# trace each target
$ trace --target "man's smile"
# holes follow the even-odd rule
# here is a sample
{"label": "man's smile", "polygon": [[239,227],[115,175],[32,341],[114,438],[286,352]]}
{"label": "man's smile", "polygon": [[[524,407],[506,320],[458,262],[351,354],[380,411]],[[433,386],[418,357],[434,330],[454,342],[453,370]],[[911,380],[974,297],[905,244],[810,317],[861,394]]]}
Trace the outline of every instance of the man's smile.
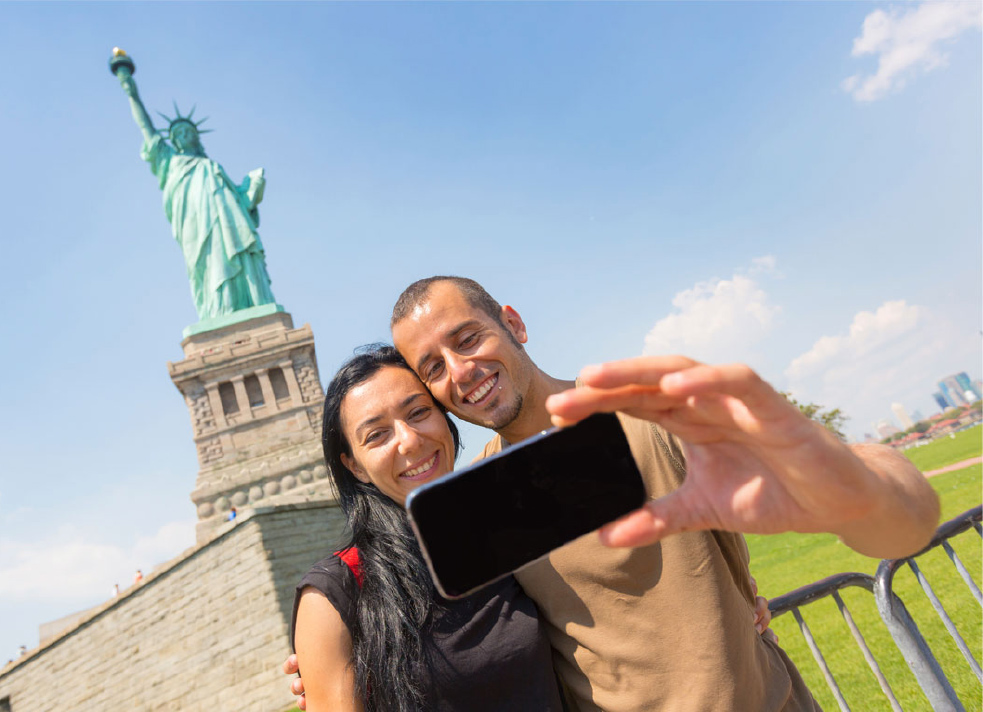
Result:
{"label": "man's smile", "polygon": [[492,390],[498,381],[498,374],[497,372],[480,383],[477,387],[464,397],[465,401],[470,404],[475,405],[484,399]]}

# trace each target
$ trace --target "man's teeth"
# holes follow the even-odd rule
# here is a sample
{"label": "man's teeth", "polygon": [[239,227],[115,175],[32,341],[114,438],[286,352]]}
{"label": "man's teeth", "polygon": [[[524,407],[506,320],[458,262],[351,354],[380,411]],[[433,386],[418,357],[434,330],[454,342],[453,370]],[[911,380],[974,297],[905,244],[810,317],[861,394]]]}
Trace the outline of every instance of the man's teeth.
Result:
{"label": "man's teeth", "polygon": [[407,471],[402,474],[403,477],[413,477],[423,473],[433,467],[436,461],[437,456],[436,452],[430,459],[429,461],[417,467]]}
{"label": "man's teeth", "polygon": [[465,399],[470,403],[473,404],[480,400],[492,389],[497,379],[497,377],[490,378],[476,390]]}

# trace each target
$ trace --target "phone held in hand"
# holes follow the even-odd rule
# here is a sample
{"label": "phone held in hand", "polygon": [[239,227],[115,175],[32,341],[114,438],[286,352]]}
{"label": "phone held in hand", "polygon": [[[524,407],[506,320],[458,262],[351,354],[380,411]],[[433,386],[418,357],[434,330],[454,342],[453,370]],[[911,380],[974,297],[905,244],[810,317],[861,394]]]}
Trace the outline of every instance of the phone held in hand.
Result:
{"label": "phone held in hand", "polygon": [[612,414],[596,414],[572,427],[548,430],[508,449],[416,489],[406,499],[409,518],[437,588],[446,599],[459,598],[501,578],[557,548],[642,506],[648,497],[619,420]]}

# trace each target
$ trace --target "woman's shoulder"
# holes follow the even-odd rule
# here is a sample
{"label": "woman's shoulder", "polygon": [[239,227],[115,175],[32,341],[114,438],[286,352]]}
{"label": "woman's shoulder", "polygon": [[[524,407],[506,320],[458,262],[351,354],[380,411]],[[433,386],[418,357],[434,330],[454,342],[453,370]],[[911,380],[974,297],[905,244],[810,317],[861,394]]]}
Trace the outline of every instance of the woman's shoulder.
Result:
{"label": "woman's shoulder", "polygon": [[297,587],[298,591],[307,586],[311,586],[327,594],[327,589],[341,586],[349,596],[354,585],[354,591],[360,588],[362,576],[361,571],[361,563],[357,549],[351,547],[335,552],[314,564],[303,577]]}
{"label": "woman's shoulder", "polygon": [[343,549],[315,563],[296,586],[292,622],[295,626],[297,612],[301,597],[306,590],[312,588],[324,595],[341,617],[346,626],[351,630],[354,624],[355,607],[360,588],[360,566],[355,549]]}

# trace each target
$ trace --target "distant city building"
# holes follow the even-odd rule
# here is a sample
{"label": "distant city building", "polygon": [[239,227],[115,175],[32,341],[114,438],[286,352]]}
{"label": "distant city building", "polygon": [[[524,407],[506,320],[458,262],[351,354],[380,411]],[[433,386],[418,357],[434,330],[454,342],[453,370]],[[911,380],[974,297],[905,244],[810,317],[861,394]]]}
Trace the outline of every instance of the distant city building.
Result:
{"label": "distant city building", "polygon": [[875,427],[876,430],[881,439],[887,438],[900,432],[902,432],[888,420],[885,419],[878,422]]}
{"label": "distant city building", "polygon": [[961,394],[958,385],[953,377],[949,377],[939,382],[938,386],[950,407],[959,407],[965,404],[965,399]]}
{"label": "distant city building", "polygon": [[952,406],[941,392],[933,393],[933,397],[942,412],[943,412]]}
{"label": "distant city building", "polygon": [[911,413],[911,417],[914,422],[917,423],[925,419],[920,410],[916,409]]}
{"label": "distant city building", "polygon": [[965,371],[955,375],[954,378],[964,397],[970,402],[974,402],[981,399],[983,395],[973,384]]}
{"label": "distant city building", "polygon": [[983,380],[977,379],[973,382],[973,388],[975,392],[979,398],[983,399]]}
{"label": "distant city building", "polygon": [[967,405],[981,398],[975,391],[969,378],[964,371],[961,373],[949,376],[939,382],[939,386],[943,391],[954,406],[962,406]]}
{"label": "distant city building", "polygon": [[904,407],[901,403],[893,403],[891,407],[893,413],[901,424],[903,430],[907,430],[913,427],[914,423]]}

